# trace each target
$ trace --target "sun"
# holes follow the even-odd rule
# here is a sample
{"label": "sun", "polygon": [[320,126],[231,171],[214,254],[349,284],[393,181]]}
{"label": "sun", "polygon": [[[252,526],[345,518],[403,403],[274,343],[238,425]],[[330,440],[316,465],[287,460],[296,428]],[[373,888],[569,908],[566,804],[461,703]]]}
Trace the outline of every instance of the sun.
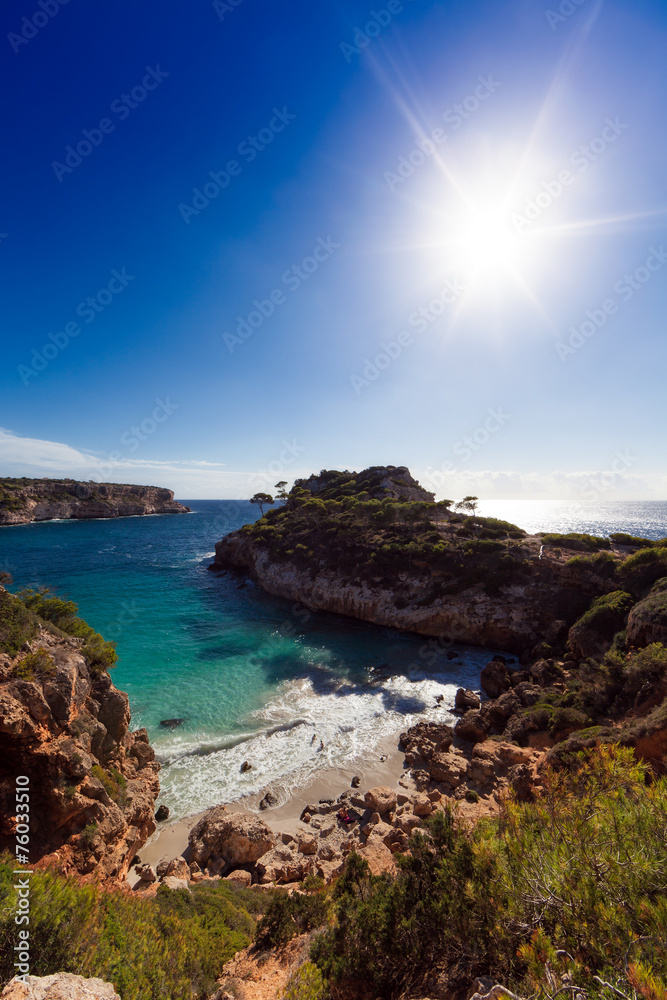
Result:
{"label": "sun", "polygon": [[449,241],[461,269],[470,277],[489,278],[498,277],[508,272],[514,272],[522,266],[522,246],[525,242],[515,230],[503,205],[468,208],[466,216],[460,220]]}

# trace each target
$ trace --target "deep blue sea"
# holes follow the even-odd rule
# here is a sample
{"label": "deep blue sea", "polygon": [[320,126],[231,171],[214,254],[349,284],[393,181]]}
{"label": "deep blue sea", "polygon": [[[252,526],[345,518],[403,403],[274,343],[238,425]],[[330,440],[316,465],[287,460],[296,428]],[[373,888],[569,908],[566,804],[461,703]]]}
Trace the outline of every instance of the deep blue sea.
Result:
{"label": "deep blue sea", "polygon": [[[13,573],[15,588],[44,585],[78,603],[81,615],[102,634],[117,641],[120,660],[112,675],[116,685],[129,693],[133,728],[145,726],[162,765],[160,798],[177,818],[254,792],[271,783],[282,799],[324,766],[356,766],[365,760],[381,739],[421,718],[443,718],[443,709],[434,701],[441,693],[449,706],[457,686],[479,687],[479,671],[489,658],[489,650],[457,646],[454,661],[432,640],[314,612],[266,594],[249,582],[208,572],[217,539],[257,517],[257,510],[245,501],[186,501],[193,513],[88,521],[55,521],[0,528],[0,568]],[[530,530],[582,530],[599,534],[622,530],[655,538],[667,536],[667,503],[612,503],[588,508],[501,501],[486,504],[482,513],[506,518]],[[172,731],[160,726],[161,719],[184,718],[184,723]],[[242,776],[239,765],[248,758],[254,768]]]}

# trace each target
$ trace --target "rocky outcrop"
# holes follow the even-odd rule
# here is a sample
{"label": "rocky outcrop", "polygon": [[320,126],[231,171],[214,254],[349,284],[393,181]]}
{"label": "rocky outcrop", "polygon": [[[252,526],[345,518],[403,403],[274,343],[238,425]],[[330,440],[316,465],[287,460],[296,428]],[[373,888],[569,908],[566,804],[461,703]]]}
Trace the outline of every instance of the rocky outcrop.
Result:
{"label": "rocky outcrop", "polygon": [[[30,811],[29,863],[44,866],[51,864],[65,871],[107,879],[124,878],[133,857],[154,830],[155,800],[159,790],[158,769],[145,729],[131,732],[128,696],[115,688],[108,673],[92,671],[81,651],[83,640],[55,635],[40,626],[38,633],[15,658],[0,653],[0,735],[3,743],[0,764],[0,849],[15,851],[17,822],[16,775],[27,777]],[[28,653],[39,653],[39,665],[29,670],[19,666]]]}
{"label": "rocky outcrop", "polygon": [[218,806],[208,811],[190,832],[189,839],[190,858],[202,868],[208,868],[211,873],[219,873],[247,864],[252,865],[275,846],[275,838],[268,826],[257,817],[228,812],[225,806]]}
{"label": "rocky outcrop", "polygon": [[667,644],[667,578],[656,584],[651,594],[632,608],[629,615],[627,625],[627,637],[630,645],[640,647],[656,642]]}
{"label": "rocky outcrop", "polygon": [[333,481],[331,473],[312,474],[309,478],[296,480],[295,486],[300,487],[317,496],[328,490],[330,495],[337,487],[337,480],[343,482],[353,477],[356,489],[375,499],[393,499],[411,502],[434,502],[435,493],[425,490],[412,476],[407,467],[377,466],[366,469],[359,473],[336,473]]}
{"label": "rocky outcrop", "polygon": [[97,978],[84,978],[78,975],[63,972],[44,977],[28,976],[26,982],[16,977],[9,982],[0,995],[0,1000],[120,1000],[113,986]]}
{"label": "rocky outcrop", "polygon": [[189,512],[190,508],[175,501],[173,492],[163,488],[121,484],[87,483],[70,480],[49,480],[1,479],[0,484],[0,526],[56,519],[88,519]]}

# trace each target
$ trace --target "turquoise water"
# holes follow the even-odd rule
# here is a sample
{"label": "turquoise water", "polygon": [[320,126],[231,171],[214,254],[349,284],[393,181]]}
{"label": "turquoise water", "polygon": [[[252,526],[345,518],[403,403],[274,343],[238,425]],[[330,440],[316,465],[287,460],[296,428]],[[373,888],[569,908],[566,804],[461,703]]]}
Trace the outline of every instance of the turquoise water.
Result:
{"label": "turquoise water", "polygon": [[[419,719],[448,717],[435,700],[441,693],[449,706],[458,685],[478,687],[480,670],[489,658],[489,650],[455,646],[456,658],[451,661],[435,641],[324,614],[267,595],[250,583],[208,572],[216,540],[258,515],[247,501],[189,501],[193,514],[92,521],[55,521],[0,529],[0,568],[13,574],[16,587],[45,585],[77,602],[83,617],[106,637],[117,640],[120,662],[113,672],[114,683],[129,694],[133,727],[146,726],[162,765],[161,798],[177,817],[257,791],[271,782],[282,799],[324,765],[353,766],[366,760],[381,738]],[[498,502],[483,512],[513,519],[533,530],[627,530],[657,538],[667,536],[667,505],[608,505],[569,515],[562,509],[521,511]],[[182,718],[184,723],[172,731],[160,726],[161,719]],[[240,765],[247,758],[253,770],[241,776]]]}

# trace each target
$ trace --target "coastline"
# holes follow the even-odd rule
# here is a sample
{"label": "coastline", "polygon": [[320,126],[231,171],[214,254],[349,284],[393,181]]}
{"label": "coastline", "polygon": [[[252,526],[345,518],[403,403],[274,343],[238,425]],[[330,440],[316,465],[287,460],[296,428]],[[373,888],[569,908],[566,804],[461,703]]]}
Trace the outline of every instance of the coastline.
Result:
{"label": "coastline", "polygon": [[[408,772],[404,764],[404,753],[398,749],[399,731],[392,735],[386,736],[378,743],[366,764],[355,769],[332,767],[326,767],[310,778],[307,783],[294,789],[288,801],[279,806],[259,811],[259,801],[269,789],[265,787],[258,793],[230,802],[220,802],[232,813],[258,815],[275,834],[309,828],[299,820],[306,805],[316,803],[321,799],[335,799],[351,787],[352,778],[356,775],[360,778],[360,792],[376,786],[386,786],[396,790],[402,788],[398,781]],[[208,809],[175,821],[164,821],[139,852],[142,864],[158,865],[159,861],[180,856],[187,847],[189,832]],[[126,881],[133,886],[140,879],[132,869]]]}

